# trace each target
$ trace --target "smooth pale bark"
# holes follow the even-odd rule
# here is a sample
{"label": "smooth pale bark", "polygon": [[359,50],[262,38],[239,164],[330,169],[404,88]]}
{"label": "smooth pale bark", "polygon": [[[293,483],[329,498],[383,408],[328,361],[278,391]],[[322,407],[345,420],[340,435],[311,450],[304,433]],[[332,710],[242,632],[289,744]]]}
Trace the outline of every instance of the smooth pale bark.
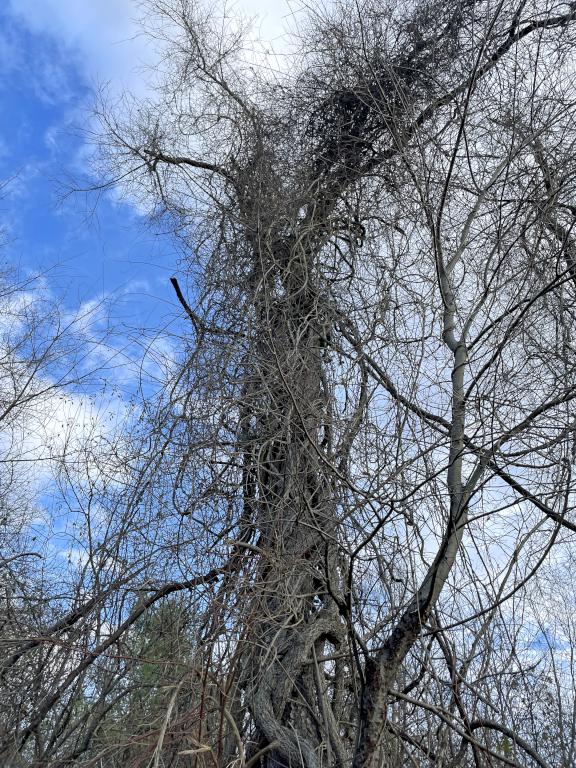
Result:
{"label": "smooth pale bark", "polygon": [[471,492],[480,476],[480,471],[476,470],[464,488],[462,478],[462,462],[464,447],[465,418],[464,383],[467,360],[467,351],[464,342],[454,341],[453,332],[454,307],[445,314],[445,341],[453,348],[454,364],[452,375],[452,414],[451,437],[447,483],[449,496],[449,518],[440,548],[415,597],[397,623],[381,650],[367,660],[365,670],[365,681],[362,693],[357,742],[352,768],[372,768],[380,758],[379,752],[385,728],[389,694],[401,664],[419,636],[435,605],[458,555],[467,521],[467,507]]}

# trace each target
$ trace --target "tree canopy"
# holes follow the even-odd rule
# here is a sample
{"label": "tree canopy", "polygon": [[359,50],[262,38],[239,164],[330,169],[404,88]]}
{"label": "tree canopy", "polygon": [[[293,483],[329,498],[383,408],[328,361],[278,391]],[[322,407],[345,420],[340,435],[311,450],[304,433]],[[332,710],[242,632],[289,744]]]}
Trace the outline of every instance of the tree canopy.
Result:
{"label": "tree canopy", "polygon": [[6,594],[2,753],[9,766],[194,766],[375,768],[379,766],[576,766],[572,570],[574,554],[576,343],[576,151],[574,68],[576,5],[548,0],[436,0],[394,3],[343,0],[299,12],[287,49],[275,59],[251,53],[242,25],[222,7],[181,0],[149,1],[144,30],[158,41],[162,56],[151,98],[99,104],[98,167],[101,182],[135,201],[180,244],[181,265],[172,285],[187,328],[179,340],[180,359],[97,475],[71,481],[84,518],[79,536],[90,539],[87,563],[69,578],[64,597],[48,591],[38,606],[22,592],[15,571],[4,569],[14,584]]}

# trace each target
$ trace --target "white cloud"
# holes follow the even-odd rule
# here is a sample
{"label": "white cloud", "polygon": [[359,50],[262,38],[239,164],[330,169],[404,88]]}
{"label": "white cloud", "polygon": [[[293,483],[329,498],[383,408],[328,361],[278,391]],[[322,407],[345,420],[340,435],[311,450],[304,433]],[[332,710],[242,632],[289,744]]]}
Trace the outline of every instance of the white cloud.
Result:
{"label": "white cloud", "polygon": [[[155,58],[153,47],[141,32],[138,22],[142,5],[136,0],[9,0],[8,8],[12,16],[21,22],[32,32],[49,37],[75,57],[85,76],[92,83],[109,83],[116,93],[126,90],[138,93],[145,87],[145,79],[142,75],[142,67],[153,63]],[[231,15],[237,12],[248,18],[259,17],[254,26],[254,38],[273,41],[275,49],[281,44],[280,39],[284,31],[286,18],[291,14],[287,0],[281,0],[273,5],[263,0],[239,0],[228,8]]]}
{"label": "white cloud", "polygon": [[110,81],[131,88],[137,84],[136,69],[145,62],[150,60],[150,49],[144,38],[138,35],[138,29],[135,20],[138,11],[136,3],[130,0],[54,0],[10,0],[9,11],[33,33],[47,36],[76,56],[79,64],[83,67],[85,76],[92,81]]}
{"label": "white cloud", "polygon": [[92,398],[58,388],[49,380],[38,380],[35,388],[49,387],[47,391],[39,395],[16,414],[14,418],[0,424],[0,444],[4,477],[2,485],[4,507],[8,509],[8,520],[13,518],[12,509],[28,525],[48,524],[52,511],[46,510],[48,516],[45,520],[38,505],[42,505],[42,497],[61,498],[57,483],[60,478],[66,486],[70,481],[80,493],[89,486],[96,488],[110,487],[126,479],[126,466],[122,458],[122,436],[126,429],[125,425],[130,416],[130,408],[122,399],[112,395]]}
{"label": "white cloud", "polygon": [[[85,302],[75,311],[67,312],[59,307],[45,280],[29,278],[18,287],[6,282],[0,284],[0,452],[13,488],[24,494],[29,509],[34,509],[34,502],[45,489],[53,487],[65,459],[68,476],[78,482],[97,482],[104,476],[108,482],[122,479],[125,470],[121,458],[122,450],[109,450],[112,445],[119,447],[129,433],[127,425],[135,409],[117,388],[118,378],[136,380],[139,362],[111,343],[104,343],[109,321],[107,301],[100,299]],[[74,381],[84,370],[105,372],[107,385],[104,391],[98,386],[90,392],[86,386],[79,388]],[[51,341],[64,332],[61,341]]]}
{"label": "white cloud", "polygon": [[278,0],[274,4],[264,0],[238,0],[233,7],[243,15],[254,20],[253,29],[253,38],[272,43],[275,49],[282,45],[282,38],[286,30],[288,20],[292,14],[288,0]]}

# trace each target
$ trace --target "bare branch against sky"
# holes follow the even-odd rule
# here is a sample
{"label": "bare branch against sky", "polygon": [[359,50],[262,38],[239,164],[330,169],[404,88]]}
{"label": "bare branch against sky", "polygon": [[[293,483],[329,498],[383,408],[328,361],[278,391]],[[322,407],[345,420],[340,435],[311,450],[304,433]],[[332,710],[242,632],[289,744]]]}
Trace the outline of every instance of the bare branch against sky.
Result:
{"label": "bare branch against sky", "polygon": [[576,86],[576,3],[553,0],[405,0],[352,0],[279,6],[251,27],[246,18],[261,9],[256,2],[12,0],[0,13],[0,63],[6,74],[0,95],[11,127],[0,129],[4,267],[0,281],[0,765],[13,768],[576,768],[575,563],[576,503]]}

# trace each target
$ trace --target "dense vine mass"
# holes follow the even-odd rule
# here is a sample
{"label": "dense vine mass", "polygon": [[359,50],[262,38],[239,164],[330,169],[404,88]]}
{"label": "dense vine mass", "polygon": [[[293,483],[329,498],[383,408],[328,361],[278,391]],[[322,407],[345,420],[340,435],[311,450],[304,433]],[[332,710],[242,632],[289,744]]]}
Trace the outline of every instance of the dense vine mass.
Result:
{"label": "dense vine mass", "polygon": [[[145,29],[162,44],[163,57],[153,98],[98,110],[100,178],[145,208],[182,245],[182,270],[172,283],[187,330],[180,340],[181,359],[155,398],[143,404],[137,424],[95,473],[67,473],[64,499],[73,492],[86,559],[62,581],[43,561],[10,553],[0,561],[3,594],[0,738],[1,764],[11,767],[244,768],[574,767],[576,763],[574,572],[576,418],[576,100],[576,4],[542,0],[436,0],[394,3],[343,0],[296,13],[292,38],[276,68],[249,54],[240,24],[221,10],[186,0],[156,0],[148,5]],[[27,540],[18,529],[9,546]]]}

